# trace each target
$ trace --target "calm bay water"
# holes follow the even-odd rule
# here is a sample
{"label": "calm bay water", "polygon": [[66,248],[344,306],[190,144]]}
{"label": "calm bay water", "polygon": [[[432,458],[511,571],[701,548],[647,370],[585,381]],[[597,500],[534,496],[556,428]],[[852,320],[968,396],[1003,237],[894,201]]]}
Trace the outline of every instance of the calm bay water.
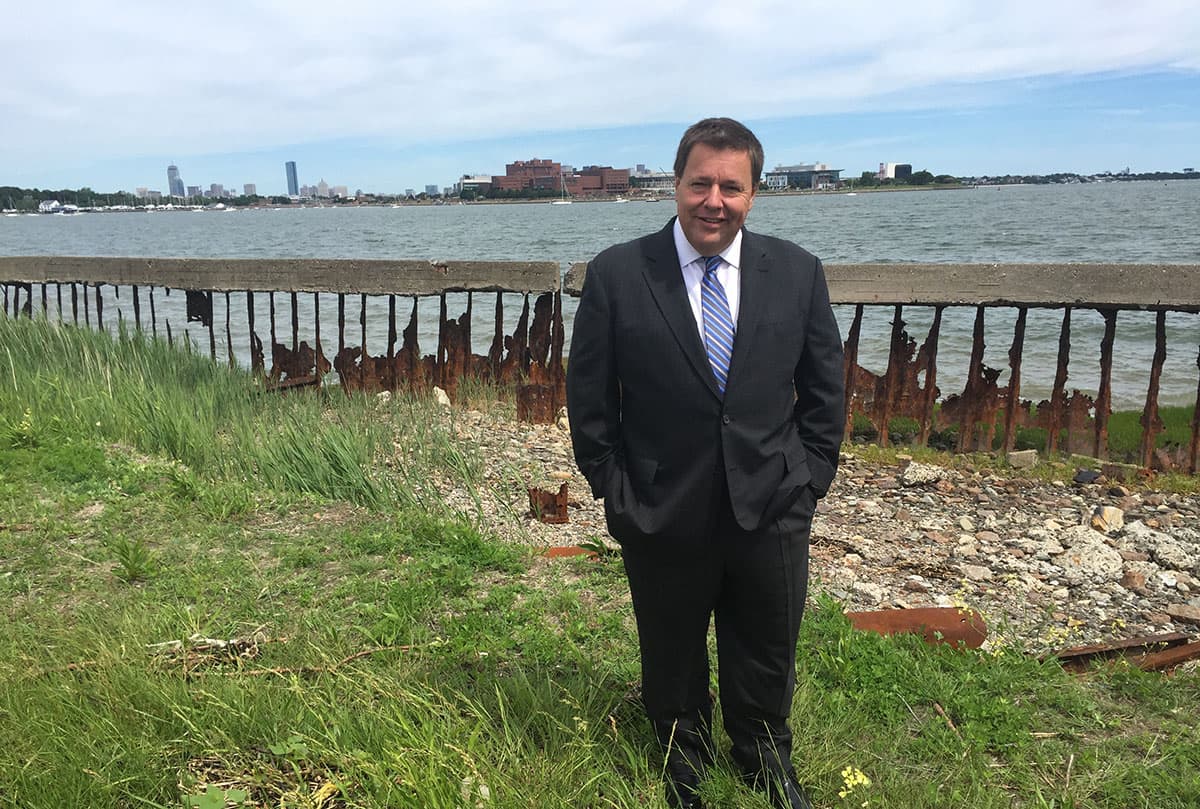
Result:
{"label": "calm bay water", "polygon": [[[960,191],[759,197],[747,222],[752,229],[797,241],[829,262],[1200,262],[1200,182],[1178,181],[1054,186],[991,187]],[[207,212],[170,212],[0,217],[0,255],[74,255],[239,258],[285,257],[532,260],[585,261],[608,245],[660,228],[674,212],[674,202],[655,203],[548,205],[459,205],[357,209],[337,208]],[[1140,407],[1144,399],[1153,344],[1153,315],[1122,312],[1118,319],[1114,369],[1114,407]],[[1168,316],[1168,355],[1160,397],[1163,403],[1183,404],[1195,400],[1200,315],[1175,314]],[[1052,379],[1061,313],[1030,311],[1022,385],[1023,394],[1034,399],[1048,395]],[[947,310],[939,352],[939,379],[944,395],[961,389],[969,353],[973,310]],[[1070,387],[1096,392],[1101,318],[1081,310],[1073,316]],[[891,309],[868,311],[860,361],[875,372],[885,368]],[[999,309],[989,313],[986,364],[1005,369],[1015,313]],[[371,300],[367,349],[380,354],[386,339],[385,303]],[[156,293],[158,314],[169,318],[177,335],[184,325],[182,295],[163,296]],[[244,297],[235,295],[231,315],[235,354],[245,354]],[[336,296],[321,296],[322,338],[328,347],[336,326]],[[106,320],[133,319],[128,289],[122,297],[105,297]],[[932,313],[912,307],[904,312],[916,341],[924,339]],[[473,334],[490,335],[490,304],[476,305]],[[311,340],[311,294],[301,301],[301,338]],[[217,300],[218,352],[224,353],[224,306]],[[358,344],[357,304],[349,316],[347,342]],[[289,334],[287,298],[278,299],[281,334]],[[206,351],[208,333],[192,324],[188,333]],[[514,295],[506,306],[506,328],[515,320],[519,299]],[[266,302],[255,304],[259,333],[265,332]],[[421,308],[424,325],[436,325],[436,307]],[[851,310],[838,309],[843,331],[850,325]],[[421,347],[429,353],[436,340],[427,330]],[[566,302],[568,326],[574,301]],[[149,310],[143,289],[143,316]]]}

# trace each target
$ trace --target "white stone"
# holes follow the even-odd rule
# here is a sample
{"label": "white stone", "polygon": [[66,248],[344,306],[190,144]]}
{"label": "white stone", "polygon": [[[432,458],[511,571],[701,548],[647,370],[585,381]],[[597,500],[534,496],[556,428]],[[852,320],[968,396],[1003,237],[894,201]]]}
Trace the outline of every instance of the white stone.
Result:
{"label": "white stone", "polygon": [[946,475],[946,469],[936,466],[914,462],[908,465],[901,473],[898,481],[904,486],[910,487],[915,486],[928,485],[944,479]]}
{"label": "white stone", "polygon": [[1038,455],[1037,450],[1029,449],[1030,450],[1014,451],[1008,453],[1008,463],[1014,468],[1023,469],[1033,467],[1038,462]]}
{"label": "white stone", "polygon": [[445,390],[436,386],[433,389],[433,394],[436,404],[444,408],[448,408],[451,406],[451,402]]}
{"label": "white stone", "polygon": [[[1089,581],[1119,581],[1124,571],[1124,561],[1118,552],[1107,545],[1093,533],[1091,538],[1076,540],[1056,561],[1064,572],[1064,578],[1071,584],[1079,584]],[[1079,526],[1089,531],[1085,526]]]}

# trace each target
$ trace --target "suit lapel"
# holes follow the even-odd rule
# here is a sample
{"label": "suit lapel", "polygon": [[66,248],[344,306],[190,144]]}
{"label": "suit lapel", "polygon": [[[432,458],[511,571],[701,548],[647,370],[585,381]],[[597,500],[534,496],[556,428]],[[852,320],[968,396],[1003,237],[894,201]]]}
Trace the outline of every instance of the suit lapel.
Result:
{"label": "suit lapel", "polygon": [[750,357],[752,339],[766,303],[770,257],[759,238],[744,229],[741,252],[741,265],[739,269],[740,293],[738,320],[727,388],[735,385],[741,367]]}
{"label": "suit lapel", "polygon": [[643,274],[655,302],[685,357],[715,396],[719,396],[714,378],[689,301],[674,242],[673,219],[664,229],[646,240],[645,259]]}

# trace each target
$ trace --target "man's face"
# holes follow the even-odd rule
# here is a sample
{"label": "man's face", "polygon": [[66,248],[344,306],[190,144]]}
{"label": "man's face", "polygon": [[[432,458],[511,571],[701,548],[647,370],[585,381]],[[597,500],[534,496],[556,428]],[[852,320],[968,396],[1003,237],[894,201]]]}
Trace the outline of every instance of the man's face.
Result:
{"label": "man's face", "polygon": [[730,149],[716,149],[704,144],[695,144],[690,151],[682,176],[676,179],[677,214],[683,231],[692,246],[705,256],[715,255],[728,247],[743,224],[752,206],[755,194],[749,153]]}

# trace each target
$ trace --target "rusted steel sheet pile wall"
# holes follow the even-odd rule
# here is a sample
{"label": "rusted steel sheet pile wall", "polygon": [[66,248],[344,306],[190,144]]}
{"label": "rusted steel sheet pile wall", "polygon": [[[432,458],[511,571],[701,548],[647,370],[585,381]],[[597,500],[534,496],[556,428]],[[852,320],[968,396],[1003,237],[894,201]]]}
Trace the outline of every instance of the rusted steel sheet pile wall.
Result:
{"label": "rusted steel sheet pile wall", "polygon": [[[856,307],[846,343],[847,429],[858,415],[869,420],[883,445],[888,444],[890,422],[900,416],[918,423],[917,443],[926,444],[934,431],[957,425],[956,449],[991,451],[998,441],[1003,450],[1012,450],[1019,427],[1044,428],[1048,448],[1107,458],[1114,342],[1118,313],[1131,310],[1156,312],[1154,356],[1148,374],[1138,463],[1147,468],[1198,471],[1200,451],[1200,381],[1188,446],[1156,449],[1156,441],[1164,426],[1159,416],[1158,392],[1166,353],[1166,313],[1200,311],[1200,265],[1098,264],[1030,264],[851,264],[826,266],[832,302]],[[1021,398],[1021,373],[1027,317],[1031,307],[1062,310],[1055,377],[1050,398],[1036,403]],[[949,307],[974,308],[971,358],[962,391],[942,397],[938,384],[937,359],[943,312]],[[1067,389],[1072,313],[1084,309],[1097,310],[1105,322],[1099,350],[1100,382],[1096,397]],[[892,309],[892,323],[886,372],[876,375],[858,364],[864,312],[869,305]],[[1008,357],[1008,385],[998,385],[1001,371],[983,364],[986,312],[1000,308],[1017,312]],[[905,307],[920,307],[934,312],[931,326],[919,348],[905,327]],[[587,265],[575,264],[568,273],[564,287],[569,294],[580,294]]]}
{"label": "rusted steel sheet pile wall", "polygon": [[[185,259],[69,257],[0,257],[0,286],[7,315],[44,313],[104,328],[103,287],[132,299],[134,328],[159,331],[154,292],[185,291],[188,317],[207,326],[210,352],[216,358],[220,313],[224,312],[224,347],[232,359],[231,301],[243,295],[249,363],[279,387],[319,383],[333,369],[346,389],[424,389],[437,384],[454,397],[459,380],[472,375],[517,385],[519,416],[532,421],[549,422],[565,401],[563,365],[564,331],[561,293],[580,294],[587,265],[574,264],[562,285],[555,262],[456,262],[289,259]],[[1188,447],[1155,449],[1159,432],[1158,393],[1166,350],[1166,313],[1200,313],[1200,265],[1088,264],[847,264],[826,266],[833,302],[855,307],[846,342],[847,424],[865,416],[885,445],[893,418],[907,418],[919,425],[915,439],[924,445],[934,433],[955,424],[959,450],[1012,448],[1020,427],[1044,428],[1049,448],[1107,457],[1114,338],[1121,311],[1155,312],[1155,351],[1148,372],[1139,463],[1147,467],[1197,471],[1200,452],[1200,384]],[[1062,311],[1055,377],[1049,398],[1036,403],[1021,397],[1022,360],[1029,309]],[[1072,313],[1098,311],[1104,324],[1099,354],[1100,383],[1095,396],[1067,389]],[[944,395],[938,385],[938,348],[945,310],[975,310],[971,357],[960,392]],[[859,365],[859,346],[867,307],[890,311],[891,329],[886,370],[876,374]],[[984,331],[989,309],[1014,319],[1006,386],[998,384],[1003,371],[984,364]],[[438,300],[437,348],[434,354],[423,354],[417,341],[419,300]],[[473,308],[494,299],[494,325],[487,353],[471,353]],[[367,353],[368,295],[376,305],[386,298],[387,351]],[[321,334],[320,294],[337,295],[337,350],[329,357],[334,336]],[[255,294],[270,298],[269,356],[255,324]],[[906,309],[933,317],[920,346],[906,327]],[[510,332],[503,331],[505,294],[523,295],[522,313]],[[299,338],[300,308],[307,308],[316,326],[312,345]],[[447,293],[465,293],[465,311],[449,313]],[[276,321],[276,296],[283,298],[282,329]],[[398,299],[412,299],[409,313],[397,312]]]}
{"label": "rusted steel sheet pile wall", "polygon": [[[207,326],[210,352],[216,358],[219,326],[214,320],[223,310],[226,356],[235,356],[230,319],[232,297],[243,296],[251,366],[279,388],[322,383],[324,376],[334,369],[346,390],[424,390],[436,384],[454,399],[460,379],[469,376],[517,385],[519,416],[531,421],[550,422],[565,403],[565,379],[562,362],[564,339],[559,265],[553,262],[403,261],[293,259],[178,259],[78,257],[0,257],[4,311],[12,315],[42,313],[65,320],[105,328],[102,286],[119,297],[122,287],[133,304],[133,327],[159,333],[155,291],[183,290],[186,296],[187,318]],[[494,298],[495,325],[487,354],[472,354],[471,316],[478,297]],[[387,298],[387,350],[374,356],[367,352],[368,298]],[[418,300],[424,298],[440,299],[436,352],[423,355],[418,345]],[[320,293],[337,294],[337,335],[321,335]],[[255,294],[269,296],[269,358],[255,320]],[[512,332],[504,334],[504,293],[523,295],[522,311]],[[299,339],[301,298],[311,302],[313,345]],[[447,293],[465,293],[465,312],[451,314],[448,310]],[[397,314],[397,304],[411,298],[411,312]],[[291,345],[278,338],[290,319]],[[282,297],[280,321],[276,320],[276,296]],[[165,323],[167,340],[172,340],[169,321]],[[398,331],[398,317],[407,323]]]}

